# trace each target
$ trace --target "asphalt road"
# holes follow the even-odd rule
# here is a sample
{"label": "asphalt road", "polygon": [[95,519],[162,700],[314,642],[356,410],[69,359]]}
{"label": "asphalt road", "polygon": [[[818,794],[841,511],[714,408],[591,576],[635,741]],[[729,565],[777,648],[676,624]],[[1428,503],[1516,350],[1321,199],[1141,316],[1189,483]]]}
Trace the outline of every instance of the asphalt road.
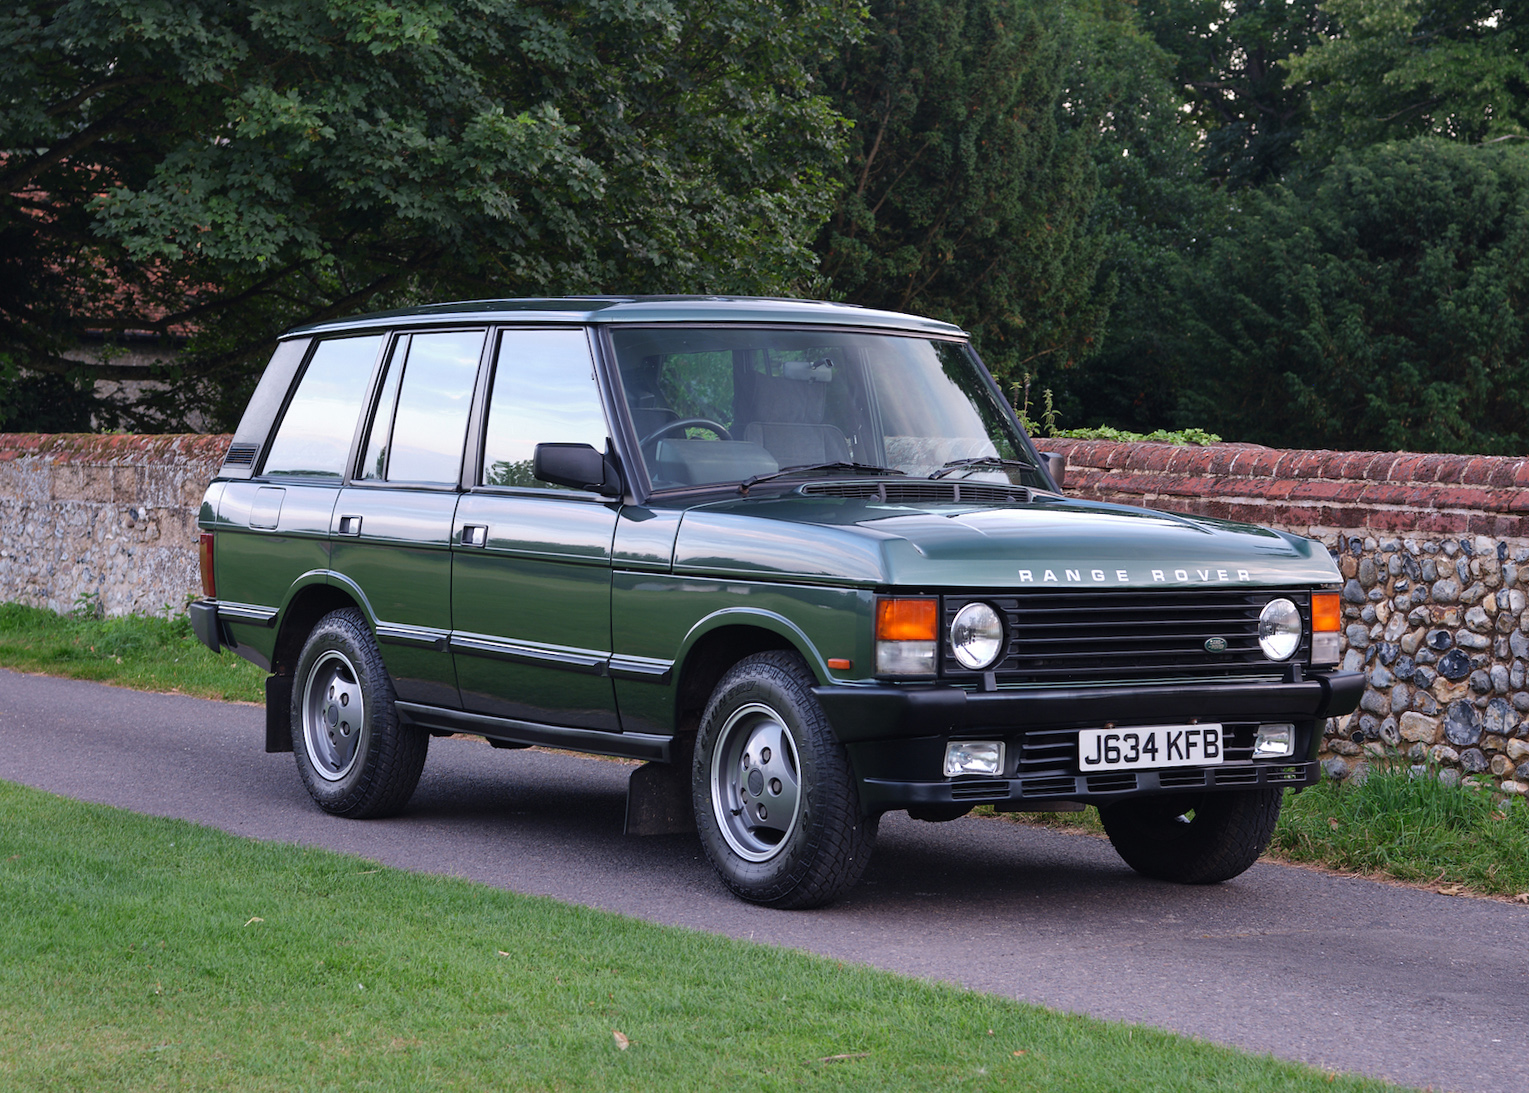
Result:
{"label": "asphalt road", "polygon": [[239,835],[333,848],[402,868],[447,874],[668,923],[796,948],[1099,1017],[1141,1022],[1276,1056],[1434,1089],[1507,1093],[1529,1090],[1529,907],[1439,895],[1265,863],[1223,886],[1188,888],[1138,878],[1098,839],[973,818],[938,825],[887,816],[868,876],[845,902],[816,912],[767,911],[734,901],[714,878],[694,836],[631,838],[622,835],[627,764],[543,752],[495,750],[476,740],[436,740],[409,813],[389,821],[344,821],[324,815],[308,800],[289,755],[266,755],[261,709],[0,671],[0,778],[74,797],[214,826]]}

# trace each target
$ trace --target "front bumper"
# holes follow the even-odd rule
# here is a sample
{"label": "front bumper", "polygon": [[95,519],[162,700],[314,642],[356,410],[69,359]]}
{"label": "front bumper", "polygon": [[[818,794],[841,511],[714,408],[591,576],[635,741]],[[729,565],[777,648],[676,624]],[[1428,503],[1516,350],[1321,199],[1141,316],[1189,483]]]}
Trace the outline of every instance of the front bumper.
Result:
{"label": "front bumper", "polygon": [[[938,806],[947,809],[979,803],[1017,810],[1068,801],[1103,804],[1129,796],[1217,791],[1275,786],[1297,788],[1313,784],[1320,774],[1315,760],[1324,719],[1353,712],[1366,685],[1363,673],[1329,673],[1299,681],[1037,689],[979,692],[938,685],[830,685],[813,689],[849,754],[859,780],[862,808],[869,814],[900,808]],[[1226,761],[1213,766],[1082,774],[1077,763],[1077,730],[1083,727],[1180,724],[1194,721],[1223,723],[1228,740],[1247,741],[1246,756],[1229,746]],[[952,739],[1001,739],[1008,754],[1002,778],[941,778],[945,744]],[[1251,759],[1251,737],[1258,723],[1289,722],[1297,726],[1295,754],[1281,759]]]}

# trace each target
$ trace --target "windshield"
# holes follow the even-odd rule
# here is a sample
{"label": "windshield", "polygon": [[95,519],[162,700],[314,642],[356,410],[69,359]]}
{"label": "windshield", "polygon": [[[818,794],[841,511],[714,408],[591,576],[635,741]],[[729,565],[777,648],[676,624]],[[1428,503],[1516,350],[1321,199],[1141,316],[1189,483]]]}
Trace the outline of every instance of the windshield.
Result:
{"label": "windshield", "polygon": [[615,328],[611,333],[625,395],[652,484],[657,489],[748,481],[794,468],[819,468],[799,473],[873,474],[893,472],[916,477],[942,476],[1045,488],[1032,451],[1016,428],[1011,414],[992,390],[975,356],[960,343],[884,334],[773,329]]}

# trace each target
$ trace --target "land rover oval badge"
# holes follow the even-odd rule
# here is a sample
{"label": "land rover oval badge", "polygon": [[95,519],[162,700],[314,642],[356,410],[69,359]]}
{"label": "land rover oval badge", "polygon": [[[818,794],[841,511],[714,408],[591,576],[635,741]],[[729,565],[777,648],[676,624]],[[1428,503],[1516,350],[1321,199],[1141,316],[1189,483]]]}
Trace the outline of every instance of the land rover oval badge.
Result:
{"label": "land rover oval badge", "polygon": [[1210,637],[1204,643],[1204,647],[1207,652],[1214,653],[1221,653],[1226,651],[1228,646],[1226,639],[1219,637]]}

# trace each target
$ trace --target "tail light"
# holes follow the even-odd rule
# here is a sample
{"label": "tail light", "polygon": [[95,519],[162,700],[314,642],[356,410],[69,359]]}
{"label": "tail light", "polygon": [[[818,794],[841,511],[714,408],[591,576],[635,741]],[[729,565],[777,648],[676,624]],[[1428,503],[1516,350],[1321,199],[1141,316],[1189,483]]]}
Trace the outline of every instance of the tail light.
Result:
{"label": "tail light", "polygon": [[210,532],[202,532],[199,536],[199,564],[201,583],[203,594],[206,598],[212,599],[216,598],[216,589],[214,563],[214,534]]}

